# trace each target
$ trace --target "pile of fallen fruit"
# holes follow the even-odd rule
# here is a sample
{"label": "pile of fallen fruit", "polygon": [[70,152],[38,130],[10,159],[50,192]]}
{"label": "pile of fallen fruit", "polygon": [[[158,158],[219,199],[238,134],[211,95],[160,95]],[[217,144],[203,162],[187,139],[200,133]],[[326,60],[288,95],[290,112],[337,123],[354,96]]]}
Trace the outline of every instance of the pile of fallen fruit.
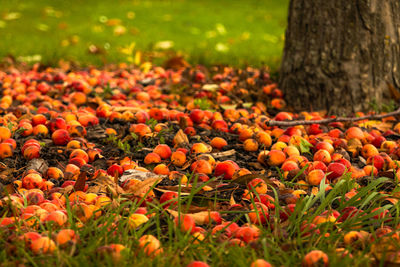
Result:
{"label": "pile of fallen fruit", "polygon": [[[352,123],[333,122],[326,125],[269,126],[269,121],[324,119],[324,114],[313,112],[292,113],[280,111],[286,106],[282,93],[264,70],[250,69],[215,68],[208,72],[199,68],[168,70],[157,67],[146,71],[136,69],[64,71],[56,69],[21,71],[16,70],[0,71],[0,191],[0,236],[3,240],[0,249],[13,256],[21,242],[31,256],[53,254],[83,241],[78,232],[90,221],[98,220],[105,215],[115,217],[107,227],[111,231],[123,223],[135,232],[146,224],[158,229],[159,237],[144,231],[137,239],[136,247],[128,248],[135,253],[140,250],[152,259],[163,254],[163,240],[171,229],[190,235],[196,243],[213,241],[233,246],[257,248],[258,241],[263,237],[265,228],[277,240],[301,239],[305,243],[312,238],[327,239],[333,234],[337,234],[336,253],[342,257],[352,257],[369,246],[365,256],[371,260],[398,262],[398,211],[400,160],[400,126],[392,116],[379,121],[365,120]],[[329,259],[325,252],[314,249],[301,258],[303,266],[329,265]],[[98,247],[97,252],[118,262],[121,258],[126,244],[110,243]],[[260,259],[251,266],[271,266],[264,260]],[[203,262],[192,262],[190,266],[208,266]],[[287,250],[296,244],[286,242]]]}

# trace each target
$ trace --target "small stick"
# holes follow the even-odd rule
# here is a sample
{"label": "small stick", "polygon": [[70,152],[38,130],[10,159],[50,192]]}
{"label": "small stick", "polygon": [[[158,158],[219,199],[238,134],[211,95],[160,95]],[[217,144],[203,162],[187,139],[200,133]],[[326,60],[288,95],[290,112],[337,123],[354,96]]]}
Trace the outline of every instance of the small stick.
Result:
{"label": "small stick", "polygon": [[358,117],[338,117],[319,120],[303,120],[283,121],[279,121],[271,120],[266,122],[267,127],[268,126],[285,126],[287,127],[299,125],[325,124],[328,124],[334,122],[352,122],[369,119],[370,120],[380,120],[387,117],[393,116],[400,115],[400,108],[395,111],[384,114],[379,115],[375,114]]}
{"label": "small stick", "polygon": [[215,158],[219,158],[233,155],[237,152],[233,149],[229,150],[222,152],[212,153],[211,155]]}
{"label": "small stick", "polygon": [[127,111],[136,112],[141,110],[141,109],[137,107],[133,107],[125,106],[123,107],[112,107],[112,110],[116,112],[123,112]]}

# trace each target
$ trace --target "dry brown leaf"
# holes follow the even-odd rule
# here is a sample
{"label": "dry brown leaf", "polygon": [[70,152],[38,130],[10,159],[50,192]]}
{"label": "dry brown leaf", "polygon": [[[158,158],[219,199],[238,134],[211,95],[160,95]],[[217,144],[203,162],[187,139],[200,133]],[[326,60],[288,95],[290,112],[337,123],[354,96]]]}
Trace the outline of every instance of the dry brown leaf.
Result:
{"label": "dry brown leaf", "polygon": [[267,109],[264,103],[262,102],[257,102],[256,104],[256,108],[257,106],[261,111],[265,113],[267,110]]}
{"label": "dry brown leaf", "polygon": [[392,129],[393,125],[392,123],[386,122],[381,122],[378,124],[373,126],[373,128],[375,128],[383,132],[385,132],[391,129]]}
{"label": "dry brown leaf", "polygon": [[48,169],[48,165],[46,161],[44,159],[40,158],[36,158],[29,161],[26,167],[26,170],[30,170],[32,169],[42,174],[44,174],[46,173]]}
{"label": "dry brown leaf", "polygon": [[230,156],[234,155],[237,152],[233,149],[230,149],[232,150],[228,150],[223,152],[212,153],[211,156],[215,158],[218,158]]}
{"label": "dry brown leaf", "polygon": [[18,120],[20,121],[24,119],[28,119],[28,120],[32,119],[33,115],[30,113],[26,113],[28,114],[25,114],[21,116],[20,116]]}
{"label": "dry brown leaf", "polygon": [[119,19],[113,18],[115,19],[108,19],[106,23],[107,26],[114,26],[121,25],[121,22],[123,22]]}
{"label": "dry brown leaf", "polygon": [[71,69],[71,63],[68,61],[66,61],[62,59],[60,59],[58,63],[58,65],[62,70],[66,72]]}
{"label": "dry brown leaf", "polygon": [[190,64],[183,59],[184,58],[180,56],[176,56],[169,59],[164,63],[164,67],[168,69],[172,69],[177,70],[184,68],[190,67]]}
{"label": "dry brown leaf", "polygon": [[126,190],[126,193],[131,193],[137,196],[144,196],[152,187],[163,179],[162,177],[152,177],[154,178],[149,178],[143,181],[141,181],[137,183],[133,186]]}
{"label": "dry brown leaf", "polygon": [[236,204],[237,204],[233,196],[233,194],[231,194],[230,201],[230,205],[232,206]]}
{"label": "dry brown leaf", "polygon": [[385,237],[377,243],[371,245],[371,252],[374,256],[379,262],[382,262],[382,259],[385,263],[385,266],[400,266],[400,253],[398,249],[398,245],[396,243],[396,239],[392,239],[390,236],[386,237]]}
{"label": "dry brown leaf", "polygon": [[390,179],[395,179],[396,177],[395,172],[392,168],[391,170],[383,171],[379,171],[377,177],[386,177]]}
{"label": "dry brown leaf", "polygon": [[368,120],[368,121],[361,123],[360,122],[360,127],[363,127],[369,129],[375,129],[379,130],[383,132],[385,132],[393,128],[393,124],[389,122],[384,122],[376,120]]}
{"label": "dry brown leaf", "polygon": [[189,160],[187,160],[184,165],[179,169],[181,170],[185,170],[189,168],[195,160],[193,159]]}
{"label": "dry brown leaf", "polygon": [[13,173],[16,170],[13,168],[8,168],[7,166],[7,168],[0,172],[0,182],[4,184],[7,184],[13,182],[15,179]]}
{"label": "dry brown leaf", "polygon": [[174,137],[173,140],[173,144],[174,142],[175,147],[188,145],[189,143],[189,141],[187,135],[180,129]]}
{"label": "dry brown leaf", "polygon": [[88,51],[91,54],[104,54],[105,52],[105,51],[102,47],[94,45],[95,44],[91,44],[90,46],[89,44]]}
{"label": "dry brown leaf", "polygon": [[90,186],[86,192],[87,193],[93,193],[97,194],[102,193],[107,193],[107,190],[105,190],[104,186],[94,185],[95,186]]}
{"label": "dry brown leaf", "polygon": [[[154,190],[164,193],[167,192],[174,192],[178,193],[179,191],[179,186],[162,186],[160,187],[154,188]],[[185,186],[181,186],[180,191],[181,191],[180,194],[185,196],[190,195],[190,192],[194,189]]]}
{"label": "dry brown leaf", "polygon": [[112,186],[108,185],[107,187],[106,185],[107,193],[109,194],[113,196],[113,197],[117,197],[119,195],[123,193],[125,193],[125,191],[121,188],[119,186],[115,185]]}
{"label": "dry brown leaf", "polygon": [[116,196],[123,193],[125,191],[114,182],[113,178],[110,177],[105,175],[101,175],[98,177],[93,181],[94,185],[89,187],[90,188],[86,191],[89,193],[102,193],[111,194],[112,196]]}
{"label": "dry brown leaf", "polygon": [[281,182],[277,179],[275,178],[271,178],[267,181],[267,185],[269,183],[280,190],[285,190],[286,188],[286,186]]}
{"label": "dry brown leaf", "polygon": [[144,172],[139,170],[131,169],[126,171],[125,171],[121,177],[119,178],[119,182],[122,183],[128,180],[133,179],[144,181],[150,178],[162,177],[166,177],[165,176],[156,174],[152,172]]}
{"label": "dry brown leaf", "polygon": [[261,164],[258,162],[249,162],[248,165],[256,169],[261,170],[265,170],[265,167]]}
{"label": "dry brown leaf", "polygon": [[16,193],[16,189],[14,185],[14,183],[10,183],[6,185],[3,185],[1,182],[0,184],[0,197],[8,196],[13,194]]}
{"label": "dry brown leaf", "polygon": [[79,175],[77,180],[74,186],[74,190],[77,191],[83,191],[85,186],[86,180],[86,178],[87,176],[85,172],[81,172]]}
{"label": "dry brown leaf", "polygon": [[59,192],[60,193],[67,196],[68,195],[74,190],[74,186],[73,185],[69,185],[69,186],[64,187],[66,188],[61,188]]}
{"label": "dry brown leaf", "polygon": [[294,191],[294,189],[290,188],[287,188],[279,190],[279,195],[285,195],[292,194]]}

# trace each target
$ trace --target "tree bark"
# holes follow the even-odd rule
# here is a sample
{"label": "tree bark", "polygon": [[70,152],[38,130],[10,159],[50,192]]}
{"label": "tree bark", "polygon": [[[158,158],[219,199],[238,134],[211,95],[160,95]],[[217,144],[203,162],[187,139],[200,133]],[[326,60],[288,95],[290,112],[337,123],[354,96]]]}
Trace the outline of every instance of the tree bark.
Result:
{"label": "tree bark", "polygon": [[330,113],[341,115],[359,111],[367,110],[372,100],[382,104],[383,99],[389,96],[389,87],[399,90],[400,86],[400,0],[291,0],[290,4],[284,51],[280,74],[280,86],[287,95],[288,104],[299,110],[326,110]]}

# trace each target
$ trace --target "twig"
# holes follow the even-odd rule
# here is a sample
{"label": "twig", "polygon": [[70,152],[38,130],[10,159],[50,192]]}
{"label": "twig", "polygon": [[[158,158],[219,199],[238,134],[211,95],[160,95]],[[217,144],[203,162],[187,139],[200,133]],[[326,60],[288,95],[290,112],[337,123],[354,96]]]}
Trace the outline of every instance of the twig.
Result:
{"label": "twig", "polygon": [[124,107],[117,106],[119,107],[112,107],[112,110],[116,112],[123,112],[127,111],[136,112],[141,110],[140,108],[136,107],[122,106]]}
{"label": "twig", "polygon": [[287,127],[299,125],[325,124],[328,124],[334,122],[352,122],[369,119],[370,120],[380,120],[387,117],[393,116],[400,115],[400,108],[395,111],[391,112],[385,114],[377,115],[376,114],[358,117],[338,117],[319,120],[305,120],[283,121],[279,121],[271,120],[266,122],[267,127],[268,126],[285,126]]}
{"label": "twig", "polygon": [[234,149],[230,149],[232,150],[228,150],[223,152],[212,153],[211,155],[215,158],[219,158],[223,157],[230,156],[234,155],[236,152]]}

